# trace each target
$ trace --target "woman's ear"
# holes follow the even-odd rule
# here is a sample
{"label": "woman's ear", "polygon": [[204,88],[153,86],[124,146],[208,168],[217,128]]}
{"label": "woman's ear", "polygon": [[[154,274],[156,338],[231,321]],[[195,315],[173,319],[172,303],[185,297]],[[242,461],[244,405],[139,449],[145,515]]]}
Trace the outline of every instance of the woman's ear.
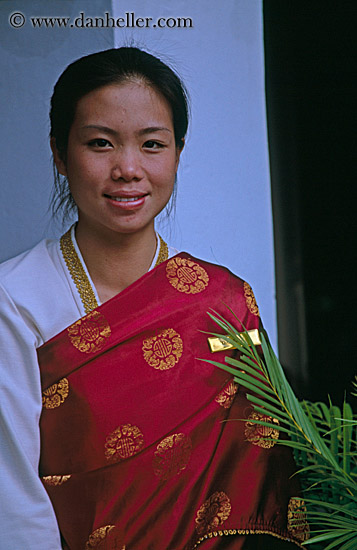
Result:
{"label": "woman's ear", "polygon": [[176,166],[175,170],[177,173],[180,157],[180,156],[185,144],[185,141],[183,137],[181,140],[182,145],[176,147]]}
{"label": "woman's ear", "polygon": [[66,165],[60,153],[57,148],[56,144],[56,140],[53,136],[50,140],[50,144],[53,155],[54,161],[57,169],[60,174],[64,176],[68,176],[67,175]]}

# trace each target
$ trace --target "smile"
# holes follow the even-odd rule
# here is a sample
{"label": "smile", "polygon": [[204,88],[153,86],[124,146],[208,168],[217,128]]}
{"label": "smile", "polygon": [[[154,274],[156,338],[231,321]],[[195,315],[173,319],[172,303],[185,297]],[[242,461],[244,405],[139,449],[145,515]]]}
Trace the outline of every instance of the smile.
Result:
{"label": "smile", "polygon": [[131,211],[136,210],[142,208],[146,201],[148,194],[144,193],[139,195],[131,196],[115,196],[107,194],[103,194],[108,201],[110,203],[117,208],[127,211]]}
{"label": "smile", "polygon": [[116,196],[110,195],[105,193],[104,196],[108,199],[118,202],[134,202],[142,199],[146,197],[148,193],[141,193],[140,195],[132,196],[128,196],[124,194],[122,195],[114,195]]}
{"label": "smile", "polygon": [[111,199],[116,201],[117,202],[133,202],[138,200],[143,197],[132,197],[128,198],[120,197],[110,197]]}

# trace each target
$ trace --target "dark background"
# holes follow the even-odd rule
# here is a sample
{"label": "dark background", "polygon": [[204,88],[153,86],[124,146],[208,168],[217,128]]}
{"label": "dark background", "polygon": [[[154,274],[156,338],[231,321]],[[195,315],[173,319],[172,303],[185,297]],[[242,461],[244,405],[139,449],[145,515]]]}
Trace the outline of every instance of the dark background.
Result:
{"label": "dark background", "polygon": [[313,400],[325,400],[329,394],[336,405],[341,405],[345,390],[352,405],[357,400],[349,394],[353,390],[352,381],[357,371],[357,324],[355,318],[357,272],[355,268],[356,246],[356,172],[357,34],[357,1],[301,0],[264,0],[264,24],[266,89],[276,256],[279,348],[281,361],[285,366],[295,389],[301,397]]}

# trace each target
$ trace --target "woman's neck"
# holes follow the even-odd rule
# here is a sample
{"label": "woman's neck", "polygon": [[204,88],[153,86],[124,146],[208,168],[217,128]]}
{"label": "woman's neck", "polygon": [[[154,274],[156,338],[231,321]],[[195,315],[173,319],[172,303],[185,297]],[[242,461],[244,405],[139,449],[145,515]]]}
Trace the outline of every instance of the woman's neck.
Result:
{"label": "woman's neck", "polygon": [[149,270],[155,255],[157,244],[156,234],[153,225],[133,234],[115,234],[111,232],[99,232],[88,228],[79,222],[76,228],[76,240],[98,295],[102,303],[108,300],[123,290],[137,280]]}

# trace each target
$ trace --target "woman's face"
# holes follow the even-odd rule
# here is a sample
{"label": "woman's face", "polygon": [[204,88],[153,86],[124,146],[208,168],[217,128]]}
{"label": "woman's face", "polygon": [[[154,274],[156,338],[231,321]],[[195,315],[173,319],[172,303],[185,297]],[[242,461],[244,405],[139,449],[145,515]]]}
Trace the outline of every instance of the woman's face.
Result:
{"label": "woman's face", "polygon": [[69,133],[67,153],[65,161],[61,160],[53,142],[52,146],[57,167],[60,173],[67,177],[72,195],[78,207],[81,229],[99,232],[131,233],[154,229],[154,219],[167,203],[172,193],[181,150],[176,147],[171,109],[165,98],[147,85],[138,81],[129,81],[124,83],[106,86],[90,93],[80,99],[77,105],[75,117]]}

